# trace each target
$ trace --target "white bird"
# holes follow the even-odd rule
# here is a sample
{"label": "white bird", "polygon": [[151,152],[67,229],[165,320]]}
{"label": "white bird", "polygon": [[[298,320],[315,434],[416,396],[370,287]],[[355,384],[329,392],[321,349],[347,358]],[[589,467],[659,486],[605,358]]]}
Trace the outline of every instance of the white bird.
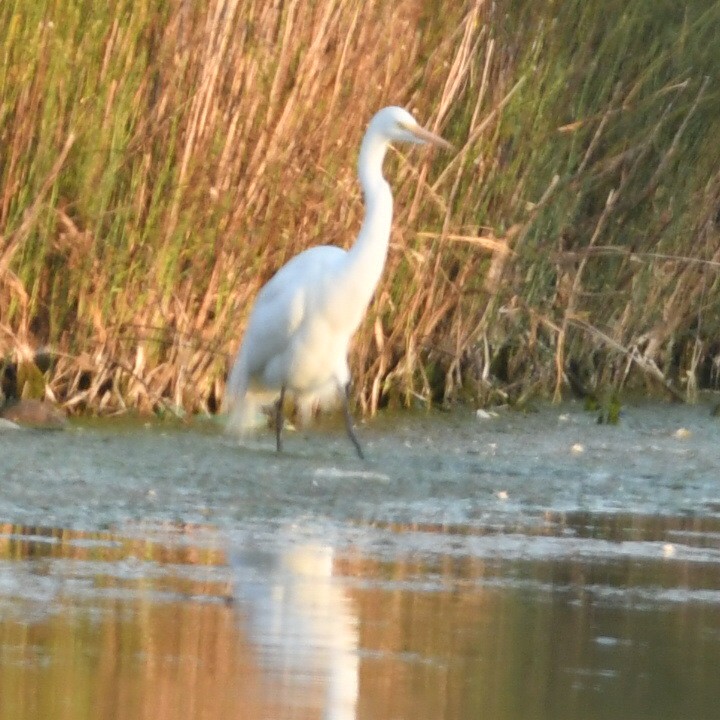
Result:
{"label": "white bird", "polygon": [[326,398],[337,393],[342,402],[347,433],[361,459],[364,455],[354,431],[348,405],[350,375],[347,357],[350,339],[360,324],[380,278],[386,259],[391,228],[393,200],[390,188],[383,175],[382,164],[389,144],[394,141],[451,147],[447,141],[419,125],[409,112],[399,107],[385,107],[372,118],[362,141],[358,164],[358,174],[365,201],[365,216],[355,244],[347,251],[335,246],[320,246],[308,249],[293,258],[276,273],[258,293],[241,345],[228,379],[223,405],[228,414],[227,429],[239,433],[251,426],[260,396],[279,395],[276,405],[276,447],[282,451],[283,404],[286,392],[293,393],[299,406],[314,398]]}

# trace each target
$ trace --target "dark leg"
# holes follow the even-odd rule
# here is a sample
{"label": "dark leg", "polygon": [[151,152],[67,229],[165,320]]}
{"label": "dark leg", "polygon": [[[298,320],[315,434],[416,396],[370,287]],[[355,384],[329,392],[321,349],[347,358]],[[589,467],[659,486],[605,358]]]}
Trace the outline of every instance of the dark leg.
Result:
{"label": "dark leg", "polygon": [[282,385],[279,398],[276,404],[275,431],[276,429],[276,447],[278,452],[282,452],[282,437],[281,437],[283,426],[283,405],[286,388]]}
{"label": "dark leg", "polygon": [[348,383],[345,387],[340,389],[340,392],[343,406],[343,410],[347,433],[357,452],[360,459],[364,459],[364,454],[354,430],[352,417],[349,408],[348,400],[350,389],[350,384]]}

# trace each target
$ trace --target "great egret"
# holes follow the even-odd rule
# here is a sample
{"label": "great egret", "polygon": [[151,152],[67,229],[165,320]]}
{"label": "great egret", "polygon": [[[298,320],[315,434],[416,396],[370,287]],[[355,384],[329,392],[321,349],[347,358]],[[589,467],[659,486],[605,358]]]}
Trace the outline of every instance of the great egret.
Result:
{"label": "great egret", "polygon": [[419,125],[409,112],[399,107],[385,107],[372,118],[362,141],[358,164],[358,174],[365,201],[365,216],[355,244],[347,251],[335,246],[319,246],[306,250],[293,258],[277,272],[259,292],[249,318],[247,328],[228,380],[223,404],[228,413],[227,429],[240,433],[252,424],[258,394],[279,396],[276,405],[276,447],[282,451],[283,403],[287,392],[292,392],[299,405],[314,397],[326,398],[337,392],[341,398],[347,432],[359,456],[363,458],[362,449],[354,431],[348,404],[350,374],[347,359],[349,341],[361,322],[381,275],[386,259],[392,220],[392,194],[381,170],[388,145],[394,141],[451,147],[447,141]]}

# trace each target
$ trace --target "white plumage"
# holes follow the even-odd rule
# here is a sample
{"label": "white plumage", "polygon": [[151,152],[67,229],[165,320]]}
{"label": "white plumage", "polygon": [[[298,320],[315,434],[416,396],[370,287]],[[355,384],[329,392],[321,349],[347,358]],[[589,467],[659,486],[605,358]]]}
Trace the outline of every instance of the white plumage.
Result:
{"label": "white plumage", "polygon": [[350,379],[347,357],[349,341],[362,320],[380,278],[386,259],[392,219],[392,194],[382,172],[383,160],[390,142],[431,143],[448,147],[446,141],[420,126],[408,112],[398,107],[386,107],[373,117],[362,141],[358,164],[358,171],[366,208],[363,224],[354,245],[347,251],[335,246],[318,246],[300,253],[279,270],[258,293],[239,351],[228,379],[223,406],[228,413],[227,427],[230,431],[241,432],[251,426],[258,405],[280,395],[276,407],[276,449],[282,450],[282,406],[286,391],[291,392],[301,407],[312,398],[326,398],[337,393],[342,400],[348,434],[360,456],[362,451],[353,429],[347,402],[347,391]]}

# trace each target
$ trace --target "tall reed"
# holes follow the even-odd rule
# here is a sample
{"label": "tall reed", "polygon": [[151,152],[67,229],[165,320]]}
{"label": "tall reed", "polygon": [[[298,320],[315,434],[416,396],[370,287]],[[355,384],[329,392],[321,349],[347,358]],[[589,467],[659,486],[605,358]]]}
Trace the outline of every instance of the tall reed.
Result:
{"label": "tall reed", "polygon": [[48,389],[71,410],[214,410],[255,291],[286,259],[314,243],[350,244],[363,214],[354,168],[358,143],[368,118],[383,104],[403,104],[458,145],[456,156],[395,151],[388,162],[397,208],[388,268],[350,358],[361,407],[371,413],[384,403],[413,403],[469,395],[481,402],[563,391],[578,367],[598,381],[619,384],[635,377],[685,393],[717,383],[720,154],[717,142],[720,96],[714,74],[720,55],[712,36],[720,15],[719,5],[582,0],[538,5],[527,0],[468,0],[457,6],[413,0],[371,3],[348,0],[265,2],[242,0],[89,3],[80,0],[1,4],[0,137],[0,355],[22,357],[45,345],[58,353]]}

